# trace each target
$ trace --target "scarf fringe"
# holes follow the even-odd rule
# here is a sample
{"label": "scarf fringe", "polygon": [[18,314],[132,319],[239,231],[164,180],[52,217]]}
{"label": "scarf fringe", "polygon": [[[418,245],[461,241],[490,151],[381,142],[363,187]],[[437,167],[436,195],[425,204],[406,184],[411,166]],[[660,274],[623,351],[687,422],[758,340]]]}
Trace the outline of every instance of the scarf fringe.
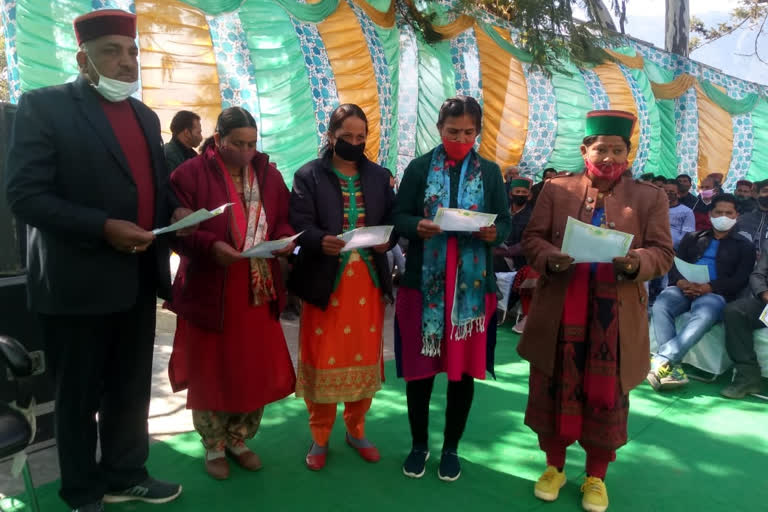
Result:
{"label": "scarf fringe", "polygon": [[423,335],[422,338],[422,347],[421,354],[428,357],[439,357],[441,354],[441,345],[442,339],[436,336],[432,335]]}
{"label": "scarf fringe", "polygon": [[481,317],[477,317],[468,320],[458,325],[453,325],[451,333],[453,339],[457,341],[463,341],[470,337],[476,333],[481,333],[485,332],[485,318]]}

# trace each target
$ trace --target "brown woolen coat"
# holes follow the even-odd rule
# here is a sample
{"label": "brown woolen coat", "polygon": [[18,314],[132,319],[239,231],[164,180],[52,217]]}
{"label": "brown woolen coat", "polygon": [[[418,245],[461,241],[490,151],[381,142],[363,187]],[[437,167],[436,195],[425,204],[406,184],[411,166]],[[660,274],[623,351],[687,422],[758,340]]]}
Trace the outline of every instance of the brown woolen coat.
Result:
{"label": "brown woolen coat", "polygon": [[[604,199],[607,226],[611,228],[635,235],[630,250],[640,258],[639,272],[633,277],[617,276],[618,319],[619,325],[619,373],[623,392],[627,393],[645,379],[649,370],[649,335],[646,291],[644,282],[666,274],[673,264],[674,253],[670,230],[667,198],[663,190],[651,184],[638,182],[628,177],[622,177]],[[518,353],[534,367],[550,376],[554,373],[557,343],[565,295],[573,268],[559,273],[550,273],[547,267],[547,256],[560,251],[568,217],[590,224],[599,193],[585,174],[556,177],[548,181],[538,199],[530,221],[524,233],[522,243],[529,264],[541,274],[534,296],[523,335],[518,347]]]}

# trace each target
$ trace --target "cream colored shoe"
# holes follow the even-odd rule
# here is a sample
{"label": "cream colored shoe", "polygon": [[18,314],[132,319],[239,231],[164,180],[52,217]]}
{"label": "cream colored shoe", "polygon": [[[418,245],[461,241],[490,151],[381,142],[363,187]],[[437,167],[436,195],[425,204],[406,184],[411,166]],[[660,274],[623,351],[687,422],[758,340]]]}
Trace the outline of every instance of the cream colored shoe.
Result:
{"label": "cream colored shoe", "polygon": [[546,470],[541,476],[535,485],[534,492],[535,496],[542,500],[550,502],[554,501],[558,498],[560,489],[564,486],[567,480],[564,471],[560,472],[553,466],[547,466]]}
{"label": "cream colored shoe", "polygon": [[609,503],[607,490],[604,482],[601,478],[587,476],[584,483],[581,488],[583,494],[582,505],[584,510],[590,512],[604,512],[608,507]]}

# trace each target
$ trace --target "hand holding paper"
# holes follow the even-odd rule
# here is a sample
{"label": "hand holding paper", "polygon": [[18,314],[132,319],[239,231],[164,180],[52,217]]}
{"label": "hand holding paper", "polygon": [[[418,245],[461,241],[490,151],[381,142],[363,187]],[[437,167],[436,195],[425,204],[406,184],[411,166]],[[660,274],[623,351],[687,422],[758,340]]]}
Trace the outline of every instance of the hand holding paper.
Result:
{"label": "hand holding paper", "polygon": [[219,215],[225,211],[227,207],[228,207],[235,203],[227,203],[209,211],[203,208],[199,210],[164,228],[156,229],[151,232],[155,235],[158,235],[177,231],[203,222]]}
{"label": "hand holding paper", "polygon": [[443,231],[473,232],[477,232],[483,227],[489,227],[493,225],[498,215],[461,209],[451,208],[438,208],[434,221]]}
{"label": "hand holding paper", "polygon": [[241,253],[241,258],[255,258],[268,259],[276,256],[272,253],[283,250],[290,246],[303,232],[301,232],[291,237],[278,240],[262,242],[249,248]]}
{"label": "hand holding paper", "polygon": [[626,256],[631,246],[634,235],[614,230],[597,227],[577,220],[568,216],[561,252],[573,257],[573,263],[612,263],[614,258]]}
{"label": "hand holding paper", "polygon": [[373,247],[388,243],[394,226],[390,225],[383,225],[379,226],[361,227],[344,233],[338,237],[346,243],[340,252],[347,252],[352,250]]}
{"label": "hand holding paper", "polygon": [[699,284],[709,283],[710,281],[709,268],[705,265],[691,264],[675,256],[674,262],[677,269],[684,279],[692,283]]}

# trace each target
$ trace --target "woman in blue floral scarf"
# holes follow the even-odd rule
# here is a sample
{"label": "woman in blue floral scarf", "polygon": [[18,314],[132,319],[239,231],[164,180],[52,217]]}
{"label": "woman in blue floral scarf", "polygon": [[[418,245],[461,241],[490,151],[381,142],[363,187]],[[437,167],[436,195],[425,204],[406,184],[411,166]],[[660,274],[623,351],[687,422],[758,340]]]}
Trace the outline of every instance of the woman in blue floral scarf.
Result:
{"label": "woman in blue floral scarf", "polygon": [[[499,166],[477,155],[473,147],[481,128],[482,110],[476,99],[459,96],[445,101],[440,110],[437,126],[443,142],[426,154],[414,159],[406,169],[396,200],[393,216],[397,232],[410,240],[406,268],[398,293],[396,307],[395,344],[398,374],[406,380],[408,410],[413,442],[412,449],[403,465],[404,475],[415,478],[423,476],[429,455],[427,430],[429,406],[435,374],[446,372],[448,377],[445,435],[438,475],[442,480],[453,481],[459,478],[461,470],[457,452],[472,402],[475,379],[485,379],[487,330],[496,327],[489,322],[496,309],[496,287],[491,248],[506,240],[510,227],[508,202]],[[443,232],[433,220],[437,211],[441,207],[496,214],[495,224],[475,232]]]}

